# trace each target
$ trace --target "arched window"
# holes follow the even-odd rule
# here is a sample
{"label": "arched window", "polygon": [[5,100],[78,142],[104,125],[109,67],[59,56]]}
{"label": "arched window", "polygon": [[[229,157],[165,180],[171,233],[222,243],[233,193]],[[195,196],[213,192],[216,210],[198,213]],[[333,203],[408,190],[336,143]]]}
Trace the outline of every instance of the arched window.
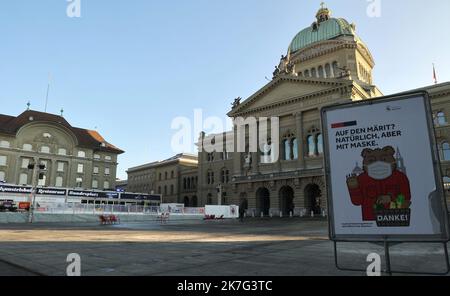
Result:
{"label": "arched window", "polygon": [[191,189],[191,182],[190,178],[187,178],[186,183],[187,183],[186,186],[187,189]]}
{"label": "arched window", "polygon": [[329,63],[328,62],[325,66],[325,73],[327,78],[331,78],[332,77],[331,72],[331,67]]}
{"label": "arched window", "polygon": [[319,78],[324,78],[324,70],[322,66],[319,66],[318,69],[318,74]]}
{"label": "arched window", "polygon": [[174,193],[174,185],[170,185],[170,194],[173,195]]}
{"label": "arched window", "polygon": [[339,75],[338,75],[340,72],[338,68],[338,64],[335,60],[332,64],[333,74],[334,72],[334,77],[339,77]]}
{"label": "arched window", "polygon": [[291,141],[292,151],[293,159],[296,160],[297,160],[299,155],[298,152],[298,142],[297,138],[293,138]]}
{"label": "arched window", "polygon": [[214,173],[212,171],[208,171],[207,176],[207,184],[214,184]]}
{"label": "arched window", "polygon": [[444,189],[445,188],[447,190],[449,190],[450,188],[450,178],[446,176],[443,178]]}
{"label": "arched window", "polygon": [[316,68],[312,68],[311,71],[311,77],[313,78],[317,78],[317,73]]}
{"label": "arched window", "polygon": [[301,77],[303,77],[303,73],[302,72],[298,72],[298,76]]}
{"label": "arched window", "polygon": [[173,180],[174,176],[174,171],[171,171],[171,177]]}
{"label": "arched window", "polygon": [[447,123],[446,117],[444,112],[440,111],[435,114],[435,122],[437,126],[439,126],[446,125]]}
{"label": "arched window", "polygon": [[266,164],[273,163],[272,158],[272,144],[270,140],[264,144],[262,150],[261,149],[261,154],[262,158],[261,163]]}
{"label": "arched window", "polygon": [[290,143],[288,139],[284,139],[286,140],[283,140],[284,159],[285,160],[291,160],[291,152]]}
{"label": "arched window", "polygon": [[314,137],[311,135],[307,137],[308,151],[308,156],[311,157],[315,156],[316,147]]}
{"label": "arched window", "polygon": [[221,180],[223,184],[225,184],[229,183],[229,170],[228,170],[225,168],[223,168],[221,172]]}
{"label": "arched window", "polygon": [[186,190],[187,188],[187,179],[185,178],[183,178],[183,189]]}
{"label": "arched window", "polygon": [[167,186],[164,186],[164,195],[167,195],[168,191],[167,190]]}
{"label": "arched window", "polygon": [[317,153],[320,155],[324,154],[323,153],[323,136],[322,134],[318,134],[317,137]]}
{"label": "arched window", "polygon": [[310,73],[309,70],[305,70],[304,75],[306,77],[310,77]]}
{"label": "arched window", "polygon": [[450,144],[448,142],[444,142],[442,145],[442,155],[443,159],[441,160],[446,161],[450,161]]}

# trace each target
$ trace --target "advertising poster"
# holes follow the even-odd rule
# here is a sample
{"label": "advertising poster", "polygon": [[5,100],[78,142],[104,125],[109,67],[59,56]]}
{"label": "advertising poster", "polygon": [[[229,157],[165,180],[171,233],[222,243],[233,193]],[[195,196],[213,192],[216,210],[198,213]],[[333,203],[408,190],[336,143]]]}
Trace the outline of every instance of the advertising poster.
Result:
{"label": "advertising poster", "polygon": [[425,94],[415,94],[411,96],[375,100],[369,103],[361,103],[330,107],[322,110],[322,118],[325,134],[327,183],[330,206],[330,228],[332,238],[348,238],[352,239],[367,238],[401,239],[412,240],[420,238],[439,241],[448,240],[448,230],[447,213],[439,168],[435,163],[437,156],[428,102]]}

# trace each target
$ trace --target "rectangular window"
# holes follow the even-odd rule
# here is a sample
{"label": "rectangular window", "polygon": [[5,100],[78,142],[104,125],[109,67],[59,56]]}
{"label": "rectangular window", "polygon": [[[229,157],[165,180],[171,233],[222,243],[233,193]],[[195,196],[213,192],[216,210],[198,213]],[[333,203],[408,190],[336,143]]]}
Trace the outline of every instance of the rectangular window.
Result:
{"label": "rectangular window", "polygon": [[19,184],[22,185],[28,185],[28,174],[23,173],[21,174],[20,175],[19,180]]}
{"label": "rectangular window", "polygon": [[[22,159],[22,167],[20,168],[24,169],[28,169],[29,163],[30,165],[30,159],[26,158]],[[22,182],[21,184],[23,184]]]}
{"label": "rectangular window", "polygon": [[110,175],[110,168],[105,168],[105,175]]}
{"label": "rectangular window", "polygon": [[76,179],[76,187],[81,188],[82,188],[83,180],[83,179],[79,177],[77,178]]}
{"label": "rectangular window", "polygon": [[99,167],[94,167],[93,172],[95,174],[99,174]]}
{"label": "rectangular window", "polygon": [[92,187],[93,189],[97,189],[98,187],[98,181],[97,180],[93,180],[92,183]]}
{"label": "rectangular window", "polygon": [[63,187],[63,177],[59,176],[57,178],[56,176],[55,185],[57,187]]}
{"label": "rectangular window", "polygon": [[0,166],[6,166],[7,161],[7,157],[5,156],[0,156]]}
{"label": "rectangular window", "polygon": [[0,147],[5,148],[10,148],[10,142],[6,141],[0,141]]}
{"label": "rectangular window", "polygon": [[64,163],[62,162],[58,162],[57,169],[58,172],[64,172]]}
{"label": "rectangular window", "polygon": [[78,164],[77,171],[77,173],[83,173],[84,171],[84,165],[82,164]]}
{"label": "rectangular window", "polygon": [[112,159],[112,157],[110,156],[105,156],[105,160],[107,161],[111,161]]}
{"label": "rectangular window", "polygon": [[0,172],[0,182],[5,182],[6,178],[6,176],[5,172],[1,171]]}
{"label": "rectangular window", "polygon": [[103,185],[104,189],[110,189],[110,183],[108,181],[104,181],[104,187]]}

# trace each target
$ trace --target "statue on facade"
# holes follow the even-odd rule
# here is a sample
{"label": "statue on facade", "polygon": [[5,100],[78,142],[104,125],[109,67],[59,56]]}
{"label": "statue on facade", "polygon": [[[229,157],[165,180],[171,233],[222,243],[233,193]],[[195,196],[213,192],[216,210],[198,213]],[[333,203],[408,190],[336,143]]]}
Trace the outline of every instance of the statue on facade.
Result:
{"label": "statue on facade", "polygon": [[273,73],[273,78],[276,78],[280,73],[280,67],[279,66],[275,66],[275,69]]}
{"label": "statue on facade", "polygon": [[234,109],[239,106],[242,99],[241,97],[237,97],[232,104],[232,109]]}
{"label": "statue on facade", "polygon": [[291,61],[289,61],[286,66],[286,70],[287,74],[294,74],[294,70],[295,64]]}

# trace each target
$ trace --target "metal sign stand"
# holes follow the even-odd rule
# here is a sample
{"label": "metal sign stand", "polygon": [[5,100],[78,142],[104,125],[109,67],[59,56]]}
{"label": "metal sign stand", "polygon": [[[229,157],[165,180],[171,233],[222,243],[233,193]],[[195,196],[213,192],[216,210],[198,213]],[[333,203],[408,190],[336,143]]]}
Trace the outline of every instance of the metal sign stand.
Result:
{"label": "metal sign stand", "polygon": [[[445,261],[446,267],[446,271],[442,273],[426,272],[421,272],[413,271],[409,272],[403,271],[393,271],[391,267],[390,244],[393,244],[386,239],[382,242],[378,243],[383,244],[385,253],[385,260],[386,268],[384,273],[391,277],[394,274],[420,275],[424,275],[441,276],[448,275],[450,272],[450,263],[448,249],[448,242],[442,242],[444,250]],[[338,241],[334,241],[334,249],[335,265],[337,269],[343,271],[365,272],[368,270],[358,269],[347,268],[339,266],[338,255],[338,248],[337,246],[338,242],[346,242],[344,241]],[[430,243],[423,241],[418,241],[416,242],[407,242],[410,243]],[[405,243],[403,242],[399,242],[398,244]],[[369,242],[367,241],[360,241],[363,242]]]}

